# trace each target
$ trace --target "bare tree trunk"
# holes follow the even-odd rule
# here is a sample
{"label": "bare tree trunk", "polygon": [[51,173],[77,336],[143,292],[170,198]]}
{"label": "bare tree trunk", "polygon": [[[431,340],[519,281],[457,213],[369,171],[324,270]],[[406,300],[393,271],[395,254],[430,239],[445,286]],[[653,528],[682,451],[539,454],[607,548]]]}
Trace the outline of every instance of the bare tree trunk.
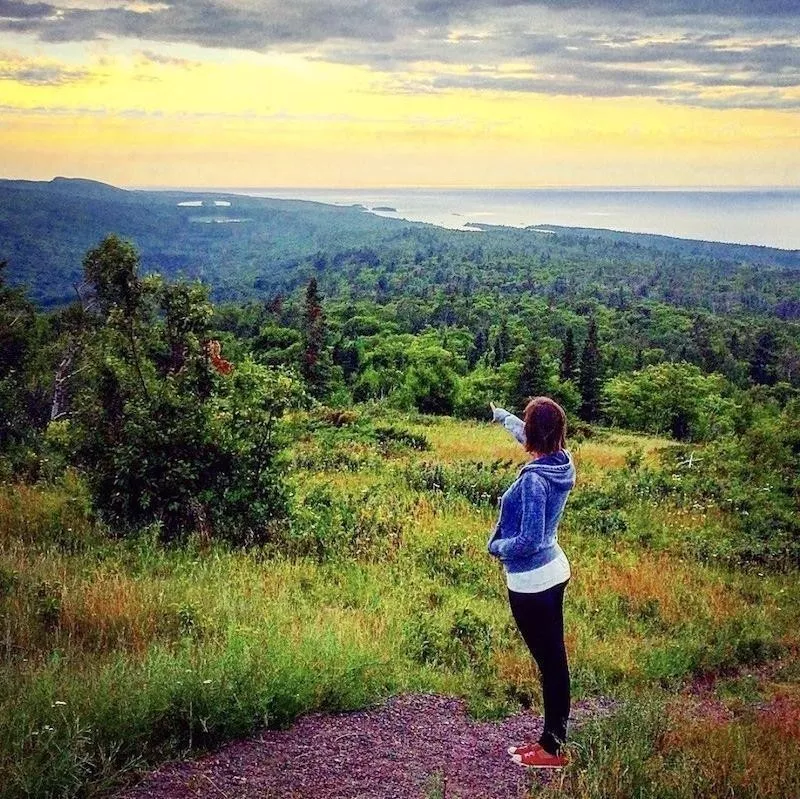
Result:
{"label": "bare tree trunk", "polygon": [[[73,332],[69,337],[64,354],[55,373],[53,396],[50,415],[50,421],[55,421],[68,415],[69,411],[69,396],[68,391],[69,381],[85,367],[73,371],[73,367],[80,345],[78,333]],[[81,290],[82,286],[72,284],[77,296],[84,314],[90,311],[95,303],[94,299],[85,297]]]}
{"label": "bare tree trunk", "polygon": [[72,367],[74,362],[77,346],[74,339],[69,342],[65,353],[56,371],[54,383],[54,388],[50,416],[50,421],[55,421],[67,415],[68,411],[68,384],[69,380],[72,375]]}

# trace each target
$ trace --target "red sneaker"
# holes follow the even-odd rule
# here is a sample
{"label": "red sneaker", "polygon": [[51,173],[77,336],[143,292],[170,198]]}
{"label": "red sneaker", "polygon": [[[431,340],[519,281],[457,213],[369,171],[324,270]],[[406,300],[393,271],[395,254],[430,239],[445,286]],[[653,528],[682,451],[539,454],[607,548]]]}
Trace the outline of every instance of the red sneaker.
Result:
{"label": "red sneaker", "polygon": [[519,746],[511,746],[507,748],[508,754],[512,756],[516,754],[521,754],[534,748],[539,745],[534,743],[526,743]]}
{"label": "red sneaker", "polygon": [[565,754],[552,755],[542,748],[540,744],[536,743],[531,745],[523,751],[513,754],[512,758],[515,763],[522,766],[534,768],[562,768],[567,765],[568,759]]}

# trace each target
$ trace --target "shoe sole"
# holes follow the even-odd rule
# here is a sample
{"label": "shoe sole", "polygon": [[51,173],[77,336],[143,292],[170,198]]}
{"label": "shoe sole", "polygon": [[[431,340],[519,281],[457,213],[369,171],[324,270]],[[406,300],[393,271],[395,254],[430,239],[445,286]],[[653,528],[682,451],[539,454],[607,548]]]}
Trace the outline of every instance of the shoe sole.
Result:
{"label": "shoe sole", "polygon": [[517,765],[525,768],[544,769],[550,769],[555,770],[564,768],[569,763],[567,762],[560,764],[527,764],[521,761],[516,759],[512,755],[512,761]]}

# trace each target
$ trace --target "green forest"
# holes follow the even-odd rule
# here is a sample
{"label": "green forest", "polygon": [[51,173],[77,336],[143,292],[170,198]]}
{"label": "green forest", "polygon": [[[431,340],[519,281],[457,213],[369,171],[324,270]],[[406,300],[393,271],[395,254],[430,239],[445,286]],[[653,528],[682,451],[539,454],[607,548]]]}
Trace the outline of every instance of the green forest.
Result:
{"label": "green forest", "polygon": [[[187,756],[266,726],[287,726],[303,711],[359,708],[404,691],[438,691],[465,697],[477,718],[495,718],[539,703],[534,673],[506,615],[502,581],[483,549],[500,497],[525,455],[491,420],[490,401],[519,413],[530,396],[548,395],[565,407],[580,480],[564,516],[563,545],[577,569],[567,600],[568,643],[577,697],[613,696],[620,710],[582,728],[562,790],[545,783],[531,796],[620,797],[786,797],[800,794],[800,637],[800,492],[800,254],[784,251],[566,228],[460,232],[372,217],[361,210],[243,198],[215,212],[259,216],[259,225],[192,225],[181,194],[125,192],[98,184],[6,184],[0,190],[20,201],[0,203],[0,365],[0,792],[10,797],[106,795],[166,759]],[[689,712],[699,682],[725,713],[710,719]],[[73,199],[57,224],[58,193]],[[154,223],[153,194],[163,206]]]}

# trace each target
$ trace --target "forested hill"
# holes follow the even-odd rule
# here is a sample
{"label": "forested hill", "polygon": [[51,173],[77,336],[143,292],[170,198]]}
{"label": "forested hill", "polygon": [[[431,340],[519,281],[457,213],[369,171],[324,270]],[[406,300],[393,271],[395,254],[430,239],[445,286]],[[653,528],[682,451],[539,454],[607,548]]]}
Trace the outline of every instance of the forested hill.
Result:
{"label": "forested hill", "polygon": [[313,274],[328,291],[378,297],[396,293],[425,294],[434,286],[453,292],[489,291],[508,295],[518,291],[552,297],[591,297],[614,304],[638,297],[724,313],[747,312],[797,319],[800,315],[800,251],[693,241],[651,235],[547,226],[522,229],[482,225],[459,231],[375,216],[360,206],[340,207],[305,201],[277,200],[234,195],[163,191],[130,191],[89,180],[57,178],[50,182],[0,181],[0,260],[8,260],[10,281],[28,286],[30,296],[42,306],[57,305],[74,299],[73,284],[80,281],[84,253],[111,231],[134,242],[141,254],[143,270],[175,277],[199,278],[210,284],[217,299],[243,299],[268,296],[300,286]]}

